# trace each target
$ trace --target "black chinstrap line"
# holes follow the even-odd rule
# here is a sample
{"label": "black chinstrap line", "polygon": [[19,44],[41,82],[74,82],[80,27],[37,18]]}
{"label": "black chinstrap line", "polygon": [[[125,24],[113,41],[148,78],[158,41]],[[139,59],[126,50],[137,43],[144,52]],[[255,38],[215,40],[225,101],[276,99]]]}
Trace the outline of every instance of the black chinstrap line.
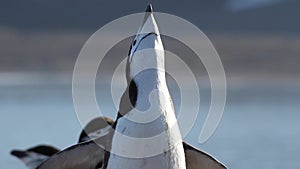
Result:
{"label": "black chinstrap line", "polygon": [[[158,36],[155,32],[151,32],[142,37],[140,41],[139,41],[137,45],[138,47],[141,42],[143,40],[147,37],[151,35],[155,35]],[[129,51],[128,56],[131,54],[132,47],[136,44],[136,40],[134,40],[132,44],[131,43]],[[135,53],[137,49],[138,48],[134,48],[136,49],[132,52]]]}

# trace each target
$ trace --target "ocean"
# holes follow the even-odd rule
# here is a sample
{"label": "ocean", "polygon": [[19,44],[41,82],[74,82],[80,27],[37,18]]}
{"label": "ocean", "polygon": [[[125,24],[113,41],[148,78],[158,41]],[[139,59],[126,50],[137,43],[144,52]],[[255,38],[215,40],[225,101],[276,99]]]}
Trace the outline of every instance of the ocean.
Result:
{"label": "ocean", "polygon": [[[244,83],[231,83],[229,80],[226,105],[222,120],[217,129],[210,139],[203,144],[199,144],[198,140],[200,131],[209,106],[209,99],[202,101],[202,109],[193,128],[188,135],[184,139],[191,144],[207,152],[215,157],[225,164],[229,169],[252,169],[256,168],[271,169],[292,169],[300,167],[299,151],[300,147],[300,87],[299,83],[290,82]],[[40,144],[47,144],[55,146],[61,149],[65,148],[77,142],[81,130],[81,126],[78,120],[73,106],[71,81],[70,78],[62,83],[58,83],[50,77],[45,77],[42,82],[33,78],[19,81],[2,81],[0,85],[0,116],[1,114],[0,127],[1,138],[0,147],[0,169],[23,169],[27,168],[20,161],[9,154],[12,149],[25,149]],[[105,115],[116,118],[116,110],[111,103],[103,103],[102,109]],[[209,97],[209,90],[205,88],[202,91],[204,97]],[[179,101],[175,101],[175,105]],[[178,105],[174,106],[178,109]]]}

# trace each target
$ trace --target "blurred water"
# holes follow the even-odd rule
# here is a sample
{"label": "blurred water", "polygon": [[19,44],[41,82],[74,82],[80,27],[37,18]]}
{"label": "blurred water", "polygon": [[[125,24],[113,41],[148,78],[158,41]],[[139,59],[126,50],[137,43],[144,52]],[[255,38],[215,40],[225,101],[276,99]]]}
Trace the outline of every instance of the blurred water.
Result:
{"label": "blurred water", "polygon": [[[190,134],[185,139],[194,145],[213,155],[226,164],[229,168],[234,169],[262,168],[266,169],[287,168],[300,168],[299,150],[300,136],[300,87],[294,84],[281,86],[265,84],[266,85],[246,86],[229,86],[227,102],[224,115],[220,125],[215,133],[206,143],[201,145],[197,142],[202,125],[205,117],[205,113],[201,113],[198,117],[197,122]],[[20,161],[9,155],[10,150],[15,148],[24,149],[42,143],[50,144],[60,148],[64,148],[76,142],[81,129],[74,110],[72,101],[71,88],[71,84],[50,85],[42,84],[28,84],[24,85],[2,85],[0,88],[0,107],[1,120],[0,127],[1,138],[0,147],[0,168],[21,169],[26,169]],[[105,104],[104,112],[112,112],[107,115],[115,118],[115,109],[110,105]],[[203,111],[207,109],[207,101],[204,100]],[[204,90],[204,97],[209,91]]]}
{"label": "blurred water", "polygon": [[241,10],[245,10],[251,8],[257,8],[269,5],[271,5],[282,2],[286,2],[288,0],[228,0],[227,3],[228,6],[230,10],[236,11]]}

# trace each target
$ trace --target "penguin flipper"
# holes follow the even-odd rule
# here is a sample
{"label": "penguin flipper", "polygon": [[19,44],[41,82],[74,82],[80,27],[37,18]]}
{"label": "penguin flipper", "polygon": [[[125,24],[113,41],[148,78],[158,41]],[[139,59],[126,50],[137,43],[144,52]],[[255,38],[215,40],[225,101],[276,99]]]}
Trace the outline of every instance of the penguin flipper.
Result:
{"label": "penguin flipper", "polygon": [[205,169],[227,169],[227,167],[221,163],[216,159],[207,153],[195,148],[188,144],[184,142],[183,143],[185,153],[186,163],[186,168],[189,169],[200,169],[198,168]]}
{"label": "penguin flipper", "polygon": [[93,141],[86,141],[88,142],[79,143],[57,153],[50,157],[37,167],[37,169],[54,169],[52,168],[59,169],[95,169],[101,166],[102,166],[102,164],[104,153],[104,149],[102,148],[97,144]]}

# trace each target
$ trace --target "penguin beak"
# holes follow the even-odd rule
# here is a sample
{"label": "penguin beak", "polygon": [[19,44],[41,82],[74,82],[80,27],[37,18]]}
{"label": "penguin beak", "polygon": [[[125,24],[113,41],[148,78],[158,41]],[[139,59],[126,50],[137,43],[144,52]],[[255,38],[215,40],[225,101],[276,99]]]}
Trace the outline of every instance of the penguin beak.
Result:
{"label": "penguin beak", "polygon": [[159,34],[159,33],[156,21],[154,18],[152,5],[150,4],[149,4],[146,9],[144,18],[142,23],[139,29],[138,34],[142,34],[153,33]]}
{"label": "penguin beak", "polygon": [[19,158],[22,158],[27,156],[27,153],[23,151],[15,150],[13,151],[11,151],[11,155],[15,156]]}
{"label": "penguin beak", "polygon": [[151,4],[149,4],[146,9],[144,19],[130,47],[129,54],[128,53],[129,59],[129,61],[130,63],[132,59],[135,52],[146,49],[150,48],[163,50],[163,47],[158,28],[156,21],[153,14],[153,9]]}

